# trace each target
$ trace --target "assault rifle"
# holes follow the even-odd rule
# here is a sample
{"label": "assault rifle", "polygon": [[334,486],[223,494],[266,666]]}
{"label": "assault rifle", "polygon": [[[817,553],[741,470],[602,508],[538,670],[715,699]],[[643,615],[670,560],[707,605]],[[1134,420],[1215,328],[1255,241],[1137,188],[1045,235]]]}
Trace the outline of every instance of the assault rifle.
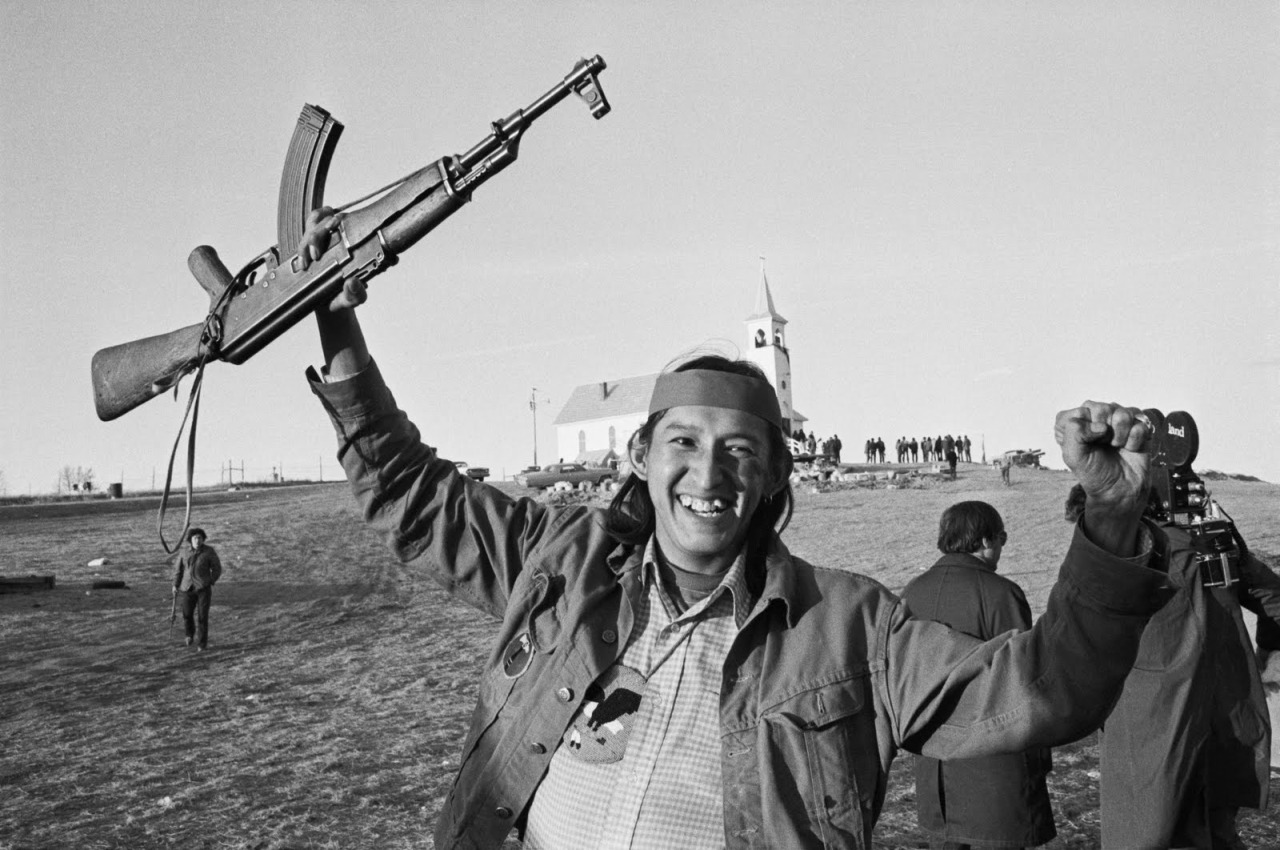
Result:
{"label": "assault rifle", "polygon": [[342,125],[320,107],[304,105],[287,157],[279,195],[276,243],[232,275],[212,247],[200,246],[191,251],[187,266],[210,297],[210,308],[204,321],[172,332],[102,349],[94,355],[91,369],[98,418],[108,422],[173,387],[184,376],[217,359],[240,365],[316,308],[328,306],[350,279],[368,280],[395,263],[399,254],[423,237],[469,200],[474,190],[516,160],[522,134],[532,122],[573,92],[584,100],[597,120],[611,110],[596,76],[607,67],[600,56],[579,61],[569,75],[530,105],[491,125],[492,133],[464,154],[444,157],[374,194],[382,196],[365,207],[345,213],[324,255],[304,269],[296,253],[308,213],[322,205],[325,179]]}

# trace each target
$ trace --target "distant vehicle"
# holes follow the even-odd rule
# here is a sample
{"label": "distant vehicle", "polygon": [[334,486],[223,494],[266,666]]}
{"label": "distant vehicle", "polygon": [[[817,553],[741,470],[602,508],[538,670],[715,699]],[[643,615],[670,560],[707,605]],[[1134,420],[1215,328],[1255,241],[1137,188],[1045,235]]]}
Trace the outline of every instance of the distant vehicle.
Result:
{"label": "distant vehicle", "polygon": [[485,467],[479,467],[471,466],[465,462],[455,462],[455,467],[461,472],[474,480],[482,482],[490,475],[490,470]]}
{"label": "distant vehicle", "polygon": [[1014,466],[1040,468],[1040,458],[1045,454],[1044,450],[1035,449],[1033,450],[1010,450],[1003,453],[1002,458],[1008,458]]}
{"label": "distant vehicle", "polygon": [[538,489],[550,487],[562,481],[576,486],[584,481],[598,486],[608,481],[617,480],[617,470],[599,467],[588,467],[575,463],[557,463],[547,465],[544,469],[537,471],[524,471],[514,476],[515,482],[521,486]]}

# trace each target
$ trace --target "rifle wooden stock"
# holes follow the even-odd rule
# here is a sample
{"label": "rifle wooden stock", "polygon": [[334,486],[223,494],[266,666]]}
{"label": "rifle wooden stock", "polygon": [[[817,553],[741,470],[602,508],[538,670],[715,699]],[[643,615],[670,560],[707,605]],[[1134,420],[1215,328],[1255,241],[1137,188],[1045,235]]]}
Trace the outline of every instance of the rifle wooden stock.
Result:
{"label": "rifle wooden stock", "polygon": [[[493,124],[491,134],[462,155],[443,158],[403,179],[376,201],[345,216],[323,256],[303,270],[295,252],[301,236],[299,213],[320,206],[325,175],[341,126],[319,107],[305,106],[282,182],[277,243],[231,276],[212,249],[201,245],[189,257],[190,270],[211,297],[210,319],[206,323],[101,350],[93,358],[92,371],[96,409],[101,420],[110,421],[164,391],[198,366],[202,355],[239,365],[316,309],[326,309],[350,279],[366,281],[396,263],[397,255],[426,235],[470,199],[473,191],[515,161],[524,131],[533,121],[570,94],[578,94],[598,120],[611,110],[596,75],[606,67],[600,56],[578,62],[571,73],[530,105]],[[310,176],[295,188],[300,172]],[[206,324],[212,339],[201,340]]]}
{"label": "rifle wooden stock", "polygon": [[103,421],[109,421],[173,387],[182,377],[195,369],[199,362],[203,323],[198,323],[171,332],[99,350],[93,357],[91,367],[97,416]]}

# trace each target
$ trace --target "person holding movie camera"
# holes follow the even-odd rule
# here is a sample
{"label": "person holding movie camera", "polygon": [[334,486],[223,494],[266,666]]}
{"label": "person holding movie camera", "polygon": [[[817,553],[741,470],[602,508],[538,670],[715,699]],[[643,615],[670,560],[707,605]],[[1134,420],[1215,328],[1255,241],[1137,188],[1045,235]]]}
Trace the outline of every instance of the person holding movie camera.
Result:
{"label": "person holding movie camera", "polygon": [[[1146,514],[1157,529],[1156,548],[1177,594],[1148,624],[1119,701],[1104,724],[1102,736],[1101,827],[1103,848],[1245,848],[1235,826],[1239,808],[1267,809],[1271,734],[1265,690],[1241,608],[1257,613],[1259,638],[1280,626],[1280,577],[1249,552],[1241,535],[1190,468],[1198,447],[1198,431],[1189,413],[1146,410],[1155,432],[1151,449],[1154,483]],[[1075,486],[1065,505],[1066,520],[1075,522],[1088,503],[1083,487]]]}

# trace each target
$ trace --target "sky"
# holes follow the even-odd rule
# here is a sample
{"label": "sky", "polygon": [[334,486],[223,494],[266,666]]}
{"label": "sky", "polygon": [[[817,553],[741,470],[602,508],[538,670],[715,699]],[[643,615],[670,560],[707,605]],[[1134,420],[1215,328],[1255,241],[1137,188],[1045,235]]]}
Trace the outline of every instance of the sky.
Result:
{"label": "sky", "polygon": [[[200,322],[209,304],[185,265],[196,245],[212,245],[233,271],[274,243],[277,192],[288,142],[303,103],[322,105],[346,125],[330,168],[325,200],[344,204],[444,155],[462,152],[563,78],[579,58],[601,54],[612,113],[598,122],[573,98],[531,126],[516,162],[372,284],[361,317],[373,353],[401,405],[443,455],[509,475],[556,452],[553,420],[575,385],[654,372],[696,347],[742,350],[764,260],[777,311],[787,319],[795,404],[821,438],[838,432],[849,456],[868,438],[967,433],[989,457],[1011,448],[1041,448],[1055,468],[1054,414],[1090,398],[1194,414],[1202,439],[1195,468],[1280,478],[1280,5],[1175,3],[547,2],[89,2],[0,0],[0,228],[6,237],[0,283],[0,476],[8,494],[52,492],[63,466],[93,468],[98,486],[120,481],[127,492],[162,484],[191,381],[108,424],[95,416],[89,364],[96,350]],[[303,376],[321,354],[309,320],[240,366],[216,362],[206,373],[196,450],[196,483],[215,484],[228,463],[246,478],[338,476],[333,431]]]}

